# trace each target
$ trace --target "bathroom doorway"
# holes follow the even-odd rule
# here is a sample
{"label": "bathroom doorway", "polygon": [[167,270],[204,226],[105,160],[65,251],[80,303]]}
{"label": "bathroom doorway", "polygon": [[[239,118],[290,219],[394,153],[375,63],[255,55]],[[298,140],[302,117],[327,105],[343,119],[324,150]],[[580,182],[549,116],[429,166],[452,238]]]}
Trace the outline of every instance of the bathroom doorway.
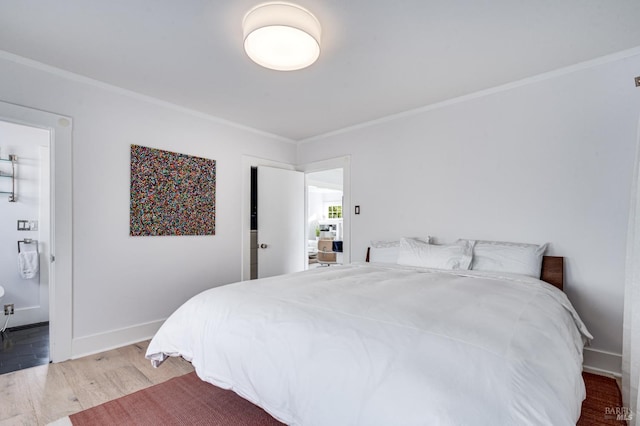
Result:
{"label": "bathroom doorway", "polygon": [[0,327],[0,374],[47,363],[50,361],[49,342],[49,264],[51,242],[50,209],[50,130],[0,120],[0,284],[2,296],[0,301],[3,317]]}
{"label": "bathroom doorway", "polygon": [[[73,123],[70,117],[0,101],[0,121],[23,125],[49,131],[50,167],[50,205],[49,259],[44,259],[40,255],[40,261],[48,263],[49,279],[49,347],[50,359],[54,362],[61,362],[72,358],[73,278],[73,240],[72,232],[73,228],[72,155],[72,145]],[[0,304],[5,304],[4,299]],[[4,314],[0,309],[0,315]]]}

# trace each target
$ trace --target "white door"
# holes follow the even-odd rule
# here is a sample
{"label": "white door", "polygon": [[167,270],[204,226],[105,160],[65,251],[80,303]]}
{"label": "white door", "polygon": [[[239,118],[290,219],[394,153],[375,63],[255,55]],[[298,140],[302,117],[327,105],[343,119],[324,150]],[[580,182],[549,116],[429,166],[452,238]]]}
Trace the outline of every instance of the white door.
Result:
{"label": "white door", "polygon": [[304,173],[295,171],[268,167],[258,167],[258,198],[257,202],[258,218],[258,277],[262,278],[305,270],[305,265],[304,186]]}

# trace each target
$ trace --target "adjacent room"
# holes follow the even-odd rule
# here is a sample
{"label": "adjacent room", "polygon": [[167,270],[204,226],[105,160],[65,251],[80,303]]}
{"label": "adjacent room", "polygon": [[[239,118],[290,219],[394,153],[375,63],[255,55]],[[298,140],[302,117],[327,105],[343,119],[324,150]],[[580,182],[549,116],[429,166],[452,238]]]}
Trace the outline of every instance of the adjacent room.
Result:
{"label": "adjacent room", "polygon": [[344,170],[340,168],[308,173],[306,175],[307,197],[307,217],[308,259],[307,268],[335,265],[344,263],[342,249],[344,241],[343,198],[343,178]]}
{"label": "adjacent room", "polygon": [[[559,2],[463,1],[292,1],[212,0],[103,2],[21,0],[0,2],[0,379],[0,424],[176,423],[175,418],[243,419],[244,424],[605,424],[636,423],[639,416],[640,343],[640,204],[640,1],[568,0]],[[133,408],[154,398],[172,400],[171,404]]]}

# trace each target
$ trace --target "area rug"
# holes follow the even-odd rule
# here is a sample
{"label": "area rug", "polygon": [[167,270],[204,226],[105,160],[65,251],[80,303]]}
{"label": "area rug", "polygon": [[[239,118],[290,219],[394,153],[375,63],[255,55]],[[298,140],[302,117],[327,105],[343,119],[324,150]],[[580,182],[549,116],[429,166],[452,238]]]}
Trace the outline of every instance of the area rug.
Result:
{"label": "area rug", "polygon": [[[70,423],[75,426],[114,425],[211,425],[258,426],[283,425],[263,410],[228,390],[224,390],[200,380],[194,372],[185,375],[69,416]],[[587,393],[587,397],[582,406],[582,414],[576,426],[615,425],[627,425],[623,420],[625,413],[619,389],[614,379],[583,372]]]}
{"label": "area rug", "polygon": [[219,388],[201,380],[193,372],[186,375],[174,378],[162,383],[75,414],[70,416],[71,423],[75,426],[118,425],[217,425],[260,426],[283,425],[262,409],[240,397],[232,391]]}
{"label": "area rug", "polygon": [[579,420],[576,426],[584,426],[627,425],[626,421],[628,414],[626,407],[623,407],[621,393],[615,379],[598,375],[587,373],[583,373],[583,377],[585,382],[587,393],[587,398],[583,401],[581,415]]}

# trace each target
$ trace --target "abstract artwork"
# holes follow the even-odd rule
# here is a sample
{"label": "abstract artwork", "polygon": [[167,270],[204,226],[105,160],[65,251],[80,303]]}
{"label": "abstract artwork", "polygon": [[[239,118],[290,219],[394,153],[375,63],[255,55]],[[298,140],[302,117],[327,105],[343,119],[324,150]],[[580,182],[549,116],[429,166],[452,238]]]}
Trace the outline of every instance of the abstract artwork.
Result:
{"label": "abstract artwork", "polygon": [[130,236],[199,235],[215,235],[216,160],[208,159],[131,144],[130,226]]}

